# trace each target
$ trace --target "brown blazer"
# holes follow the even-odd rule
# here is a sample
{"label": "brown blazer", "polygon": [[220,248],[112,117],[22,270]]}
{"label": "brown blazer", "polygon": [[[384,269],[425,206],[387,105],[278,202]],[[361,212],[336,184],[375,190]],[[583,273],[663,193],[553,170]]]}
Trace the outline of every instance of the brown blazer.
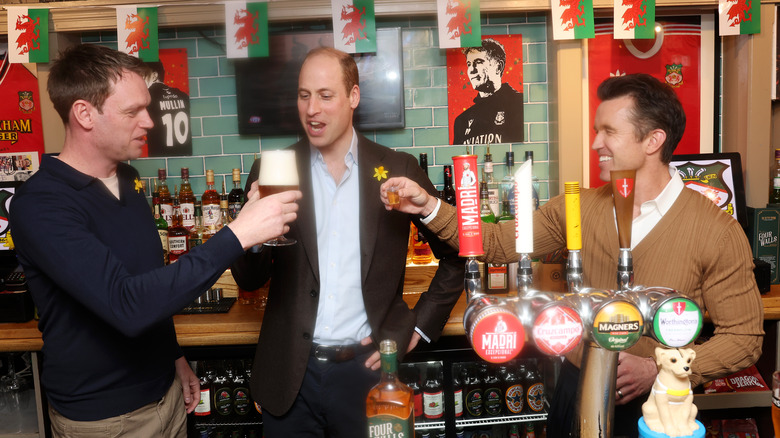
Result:
{"label": "brown blazer", "polygon": [[[457,257],[457,251],[438,240],[433,234],[422,228],[441,263],[427,292],[422,295],[414,310],[410,310],[402,298],[410,219],[419,225],[419,218],[396,211],[385,211],[379,195],[381,182],[374,177],[375,169],[383,165],[389,176],[406,176],[416,181],[430,193],[436,194],[436,190],[412,156],[377,144],[359,135],[360,222],[361,268],[364,300],[374,343],[387,338],[396,340],[399,352],[405,352],[415,327],[419,327],[432,340],[438,339],[453,307],[463,290],[464,274],[464,260]],[[297,218],[286,235],[299,241],[294,246],[273,248],[265,247],[258,255],[248,252],[231,266],[233,275],[239,287],[250,290],[263,286],[270,277],[270,288],[252,372],[251,389],[253,396],[264,409],[274,415],[283,415],[292,406],[302,382],[311,348],[320,292],[318,256],[308,141],[304,139],[290,147],[296,151],[300,185],[303,196]],[[259,162],[254,162],[247,186],[256,179]]]}

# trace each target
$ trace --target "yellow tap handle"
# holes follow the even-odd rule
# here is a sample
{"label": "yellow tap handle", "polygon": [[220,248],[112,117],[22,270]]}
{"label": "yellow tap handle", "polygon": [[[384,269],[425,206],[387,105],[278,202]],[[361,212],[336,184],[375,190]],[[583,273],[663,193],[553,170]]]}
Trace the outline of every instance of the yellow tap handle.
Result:
{"label": "yellow tap handle", "polygon": [[581,223],[580,202],[580,191],[579,182],[565,182],[565,199],[566,219],[567,241],[567,249],[572,250],[582,250],[582,245]]}

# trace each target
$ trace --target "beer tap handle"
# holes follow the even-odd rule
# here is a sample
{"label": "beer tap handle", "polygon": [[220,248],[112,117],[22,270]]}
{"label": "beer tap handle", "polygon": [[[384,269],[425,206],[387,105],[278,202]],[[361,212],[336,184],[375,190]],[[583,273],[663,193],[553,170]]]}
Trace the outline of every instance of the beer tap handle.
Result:
{"label": "beer tap handle", "polygon": [[465,288],[468,302],[470,302],[474,299],[482,295],[481,291],[482,289],[479,265],[475,257],[468,257],[466,262],[465,275]]}
{"label": "beer tap handle", "polygon": [[533,287],[533,280],[532,261],[529,253],[520,254],[520,260],[519,258],[517,273],[518,295],[523,296],[528,295],[531,291]]}
{"label": "beer tap handle", "polygon": [[633,285],[633,265],[631,251],[631,237],[633,214],[634,194],[636,170],[621,170],[619,171],[611,171],[611,179],[613,195],[618,232],[620,251],[617,275],[618,289],[621,291],[630,290]]}
{"label": "beer tap handle", "polygon": [[567,265],[567,281],[569,292],[578,293],[582,288],[582,262],[581,258],[582,240],[581,225],[580,202],[580,191],[579,182],[565,182],[565,203],[566,213],[567,245],[568,252]]}

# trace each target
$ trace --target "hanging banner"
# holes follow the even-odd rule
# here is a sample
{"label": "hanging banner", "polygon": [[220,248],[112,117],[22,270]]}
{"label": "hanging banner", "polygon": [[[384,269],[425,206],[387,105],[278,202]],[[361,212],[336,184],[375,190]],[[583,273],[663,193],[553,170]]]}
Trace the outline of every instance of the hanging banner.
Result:
{"label": "hanging banner", "polygon": [[551,0],[551,7],[553,34],[554,40],[562,40],[594,38],[594,25],[593,4],[592,0]]}
{"label": "hanging banner", "polygon": [[246,58],[269,57],[268,19],[268,10],[266,2],[254,2],[233,1],[225,3],[226,40],[227,58]]}
{"label": "hanging banner", "polygon": [[439,48],[446,48],[474,47],[480,45],[481,41],[481,26],[480,17],[479,0],[437,0],[438,31],[439,37]]}
{"label": "hanging banner", "polygon": [[760,13],[760,1],[756,0],[719,0],[719,5],[718,7],[720,36],[725,36],[745,34],[755,34],[760,33],[760,24],[761,20]]}
{"label": "hanging banner", "polygon": [[6,50],[6,43],[0,40],[0,155],[0,181],[12,180],[22,180],[36,169],[41,156],[44,152],[41,110],[38,83],[38,79],[22,64],[10,64]]}
{"label": "hanging banner", "polygon": [[614,12],[613,16],[614,24],[614,37],[617,39],[651,39],[655,38],[655,0],[614,0]]}
{"label": "hanging banner", "polygon": [[159,62],[146,63],[152,71],[151,77],[147,78],[147,83],[151,98],[151,102],[148,108],[149,114],[155,125],[147,132],[147,145],[142,153],[143,157],[192,156],[192,133],[190,120],[190,102],[187,52],[185,48],[173,48],[159,50]]}
{"label": "hanging banner", "polygon": [[334,47],[348,53],[369,53],[376,52],[376,30],[374,4],[374,0],[332,0],[332,7]]}
{"label": "hanging banner", "polygon": [[9,58],[11,63],[44,63],[49,62],[48,21],[48,9],[32,9],[25,7],[6,7],[7,12],[8,46]]}
{"label": "hanging banner", "polygon": [[141,59],[147,62],[155,62],[159,60],[158,23],[157,7],[150,7],[123,6],[117,8],[117,40],[118,50]]}

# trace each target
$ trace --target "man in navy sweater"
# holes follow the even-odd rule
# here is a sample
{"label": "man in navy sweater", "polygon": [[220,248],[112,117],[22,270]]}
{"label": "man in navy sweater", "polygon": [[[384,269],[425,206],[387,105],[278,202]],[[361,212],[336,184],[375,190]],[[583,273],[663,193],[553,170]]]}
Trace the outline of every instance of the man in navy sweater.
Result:
{"label": "man in navy sweater", "polygon": [[164,267],[160,241],[135,169],[123,162],[139,157],[146,133],[153,125],[146,108],[151,99],[143,78],[148,70],[137,58],[97,45],[78,45],[66,51],[52,66],[48,83],[50,97],[66,127],[64,146],[59,156],[43,156],[40,170],[19,189],[12,202],[10,222],[19,257],[40,316],[39,328],[44,339],[42,380],[49,402],[53,436],[103,436],[186,437],[186,412],[194,409],[199,399],[199,384],[177,344],[172,316],[202,293],[247,249],[290,230],[288,224],[296,219],[298,190],[259,199],[256,186],[249,194],[247,203],[236,220],[173,264]]}

